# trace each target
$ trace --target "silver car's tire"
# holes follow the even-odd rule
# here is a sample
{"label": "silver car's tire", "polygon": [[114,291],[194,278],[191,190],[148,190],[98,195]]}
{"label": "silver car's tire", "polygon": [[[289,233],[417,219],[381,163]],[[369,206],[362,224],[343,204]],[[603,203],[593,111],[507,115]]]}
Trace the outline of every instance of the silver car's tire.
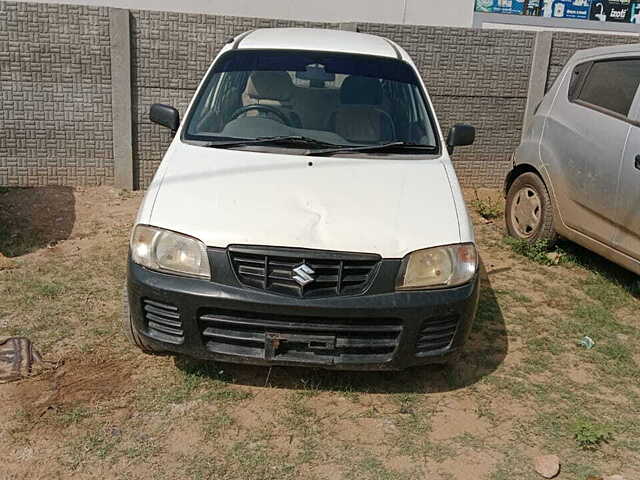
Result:
{"label": "silver car's tire", "polygon": [[125,286],[123,293],[123,297],[122,330],[124,335],[130,344],[136,347],[143,352],[149,354],[162,353],[144,344],[141,338],[133,326],[130,313],[130,308],[127,290]]}
{"label": "silver car's tire", "polygon": [[554,219],[553,205],[545,184],[537,174],[528,172],[517,177],[510,187],[506,199],[505,217],[508,234],[512,237],[532,243],[540,241],[546,241],[551,245],[557,241],[557,234],[553,227]]}

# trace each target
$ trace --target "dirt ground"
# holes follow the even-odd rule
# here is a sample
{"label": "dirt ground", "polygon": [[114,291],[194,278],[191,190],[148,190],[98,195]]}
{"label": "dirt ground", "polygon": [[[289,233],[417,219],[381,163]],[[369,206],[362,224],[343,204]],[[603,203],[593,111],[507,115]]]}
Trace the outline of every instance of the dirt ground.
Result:
{"label": "dirt ground", "polygon": [[[266,368],[197,362],[183,357],[151,357],[131,349],[119,332],[128,232],[142,195],[108,188],[0,189],[0,336],[29,336],[48,362],[34,377],[0,386],[0,479],[98,478],[103,479],[442,479],[537,479],[532,460],[540,454],[558,454],[563,466],[558,479],[586,479],[621,473],[626,480],[640,480],[640,327],[637,314],[640,300],[637,278],[576,246],[562,242],[552,258],[558,265],[541,265],[539,255],[522,256],[504,237],[501,219],[486,220],[477,213],[500,209],[499,195],[492,191],[468,192],[485,272],[479,313],[465,355],[455,368],[427,367],[396,373],[344,373],[305,369]],[[586,334],[595,340],[595,348],[589,350],[577,344]]]}

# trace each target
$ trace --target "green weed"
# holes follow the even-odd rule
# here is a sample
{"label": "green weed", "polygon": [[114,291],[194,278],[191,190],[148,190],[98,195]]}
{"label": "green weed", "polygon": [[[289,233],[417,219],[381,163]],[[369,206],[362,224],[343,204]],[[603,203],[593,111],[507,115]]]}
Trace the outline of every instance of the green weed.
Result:
{"label": "green weed", "polygon": [[483,199],[479,198],[476,191],[476,199],[470,202],[472,207],[474,208],[481,217],[487,220],[492,220],[497,218],[502,215],[502,208],[500,202],[490,199],[492,198]]}
{"label": "green weed", "polygon": [[506,237],[505,242],[514,252],[523,256],[541,265],[552,265],[556,262],[548,255],[550,250],[549,242],[545,240],[541,240],[531,243],[524,240],[521,240],[510,237]]}
{"label": "green weed", "polygon": [[595,450],[603,443],[607,443],[612,439],[613,433],[611,429],[607,426],[589,421],[590,420],[582,419],[576,422],[572,427],[574,438],[580,447],[586,450]]}

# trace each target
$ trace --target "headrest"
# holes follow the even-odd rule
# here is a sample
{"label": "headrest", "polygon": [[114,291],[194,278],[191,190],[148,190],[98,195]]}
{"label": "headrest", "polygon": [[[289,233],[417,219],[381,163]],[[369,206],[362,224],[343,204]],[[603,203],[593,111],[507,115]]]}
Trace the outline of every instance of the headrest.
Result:
{"label": "headrest", "polygon": [[360,105],[378,105],[382,103],[383,93],[381,85],[378,79],[368,77],[350,76],[343,81],[340,92],[341,104]]}
{"label": "headrest", "polygon": [[247,93],[250,98],[281,101],[286,101],[290,100],[293,94],[294,85],[288,73],[283,71],[254,71],[251,75],[248,81]]}

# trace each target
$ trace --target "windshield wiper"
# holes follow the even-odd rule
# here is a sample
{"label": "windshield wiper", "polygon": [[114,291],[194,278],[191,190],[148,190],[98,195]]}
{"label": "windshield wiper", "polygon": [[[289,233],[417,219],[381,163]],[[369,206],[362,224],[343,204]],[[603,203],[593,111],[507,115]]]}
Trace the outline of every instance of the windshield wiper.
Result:
{"label": "windshield wiper", "polygon": [[437,147],[433,145],[423,145],[400,141],[383,144],[375,145],[355,146],[351,147],[347,146],[311,151],[306,154],[311,156],[330,155],[340,153],[363,152],[375,152],[398,151],[408,151],[433,152],[437,150]]}
{"label": "windshield wiper", "polygon": [[245,146],[271,144],[281,146],[297,146],[305,148],[321,148],[319,149],[341,148],[341,146],[308,137],[300,136],[273,136],[271,137],[261,137],[253,139],[239,139],[231,141],[215,141],[203,144],[200,146],[215,148],[231,148]]}

